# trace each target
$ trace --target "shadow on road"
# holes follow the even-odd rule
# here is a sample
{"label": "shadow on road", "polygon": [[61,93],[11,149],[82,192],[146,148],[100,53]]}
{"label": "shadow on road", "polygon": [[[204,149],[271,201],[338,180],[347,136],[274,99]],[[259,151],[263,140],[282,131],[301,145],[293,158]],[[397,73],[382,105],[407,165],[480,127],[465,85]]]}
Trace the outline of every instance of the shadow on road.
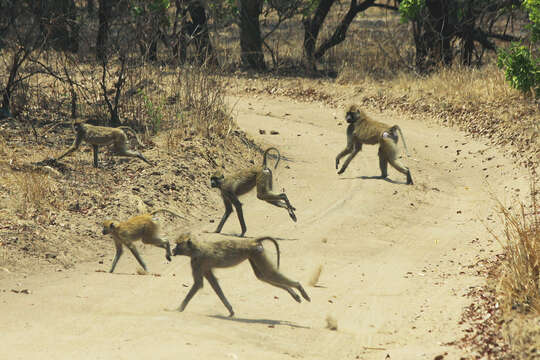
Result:
{"label": "shadow on road", "polygon": [[251,324],[276,325],[291,326],[289,327],[298,328],[309,329],[309,327],[299,325],[289,321],[276,320],[266,319],[253,319],[233,317],[229,317],[221,315],[208,315],[208,317],[216,318],[216,319],[232,321]]}

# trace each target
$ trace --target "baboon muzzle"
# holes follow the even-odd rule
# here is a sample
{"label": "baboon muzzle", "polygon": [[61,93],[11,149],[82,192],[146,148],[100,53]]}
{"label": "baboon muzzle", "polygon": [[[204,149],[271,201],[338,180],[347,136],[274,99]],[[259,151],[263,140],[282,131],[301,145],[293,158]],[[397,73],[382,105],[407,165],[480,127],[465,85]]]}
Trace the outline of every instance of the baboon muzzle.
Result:
{"label": "baboon muzzle", "polygon": [[347,114],[346,117],[346,122],[348,123],[352,123],[354,122],[354,118],[351,114]]}

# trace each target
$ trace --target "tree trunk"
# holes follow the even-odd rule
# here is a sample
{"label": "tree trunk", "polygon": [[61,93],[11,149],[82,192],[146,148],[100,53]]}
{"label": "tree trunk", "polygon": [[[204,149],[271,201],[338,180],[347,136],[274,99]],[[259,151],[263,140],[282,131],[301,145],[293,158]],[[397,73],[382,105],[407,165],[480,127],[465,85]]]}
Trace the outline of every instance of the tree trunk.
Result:
{"label": "tree trunk", "polygon": [[79,25],[77,22],[77,9],[74,0],[39,0],[34,3],[34,9],[35,15],[38,19],[40,25],[41,35],[46,36],[47,44],[51,45],[54,49],[66,51],[77,52],[79,44]]}
{"label": "tree trunk", "polygon": [[304,33],[304,40],[303,44],[305,61],[305,66],[311,71],[316,71],[315,56],[315,47],[318,36],[323,23],[331,7],[335,2],[335,0],[320,0],[314,15],[312,18],[307,17],[303,19]]}
{"label": "tree trunk", "polygon": [[107,43],[109,32],[109,21],[111,14],[112,8],[112,4],[110,0],[99,0],[99,7],[98,12],[99,24],[97,37],[96,42],[96,55],[97,59],[101,61],[105,61],[107,56],[106,51],[107,47]]}
{"label": "tree trunk", "polygon": [[262,39],[261,35],[259,17],[262,11],[263,0],[240,0],[240,30],[241,60],[244,67],[256,70],[265,70],[266,66],[264,60],[264,55],[262,49]]}
{"label": "tree trunk", "polygon": [[200,64],[208,64],[217,65],[217,59],[209,38],[209,34],[206,14],[205,9],[201,2],[198,0],[193,0],[188,3],[188,8],[195,30],[195,40],[198,60]]}

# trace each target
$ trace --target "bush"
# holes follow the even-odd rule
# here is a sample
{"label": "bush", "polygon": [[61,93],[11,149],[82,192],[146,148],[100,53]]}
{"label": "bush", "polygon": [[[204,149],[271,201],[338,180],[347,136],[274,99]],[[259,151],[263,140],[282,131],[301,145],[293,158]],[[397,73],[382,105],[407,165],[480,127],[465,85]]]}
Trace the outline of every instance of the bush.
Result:
{"label": "bush", "polygon": [[503,49],[499,51],[497,63],[500,68],[504,68],[506,79],[512,87],[525,93],[533,90],[538,98],[540,95],[540,59],[533,57],[527,47],[517,44],[513,44],[509,49],[505,50]]}

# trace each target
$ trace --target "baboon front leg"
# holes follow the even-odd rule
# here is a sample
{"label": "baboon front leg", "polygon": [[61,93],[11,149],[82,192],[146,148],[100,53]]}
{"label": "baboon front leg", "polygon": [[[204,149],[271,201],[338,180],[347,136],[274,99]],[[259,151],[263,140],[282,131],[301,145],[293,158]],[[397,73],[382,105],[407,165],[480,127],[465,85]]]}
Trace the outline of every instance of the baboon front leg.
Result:
{"label": "baboon front leg", "polygon": [[83,138],[83,136],[80,136],[77,134],[76,138],[73,143],[68,149],[68,150],[58,157],[57,156],[56,160],[59,160],[70,154],[76,150],[78,149],[82,142]]}
{"label": "baboon front leg", "polygon": [[123,252],[122,244],[121,243],[117,243],[115,242],[116,249],[116,253],[110,270],[109,273],[113,273],[117,263]]}
{"label": "baboon front leg", "polygon": [[232,212],[232,206],[231,201],[223,197],[223,201],[225,206],[225,212],[222,217],[222,218],[215,231],[216,233],[220,233],[226,221]]}
{"label": "baboon front leg", "polygon": [[214,275],[210,269],[205,275],[205,277],[208,281],[222,302],[229,311],[229,317],[230,317],[234,316],[234,312],[231,305],[230,304],[226,298],[219,284],[217,279]]}
{"label": "baboon front leg", "polygon": [[128,244],[130,245],[126,245],[138,262],[144,270],[144,271],[148,271],[146,266],[144,262],[140,256],[136,248],[133,244]]}
{"label": "baboon front leg", "polygon": [[341,168],[338,172],[338,174],[342,174],[346,169],[351,161],[357,154],[361,149],[361,146],[354,146],[352,151],[343,164]]}
{"label": "baboon front leg", "polygon": [[92,145],[93,151],[93,164],[96,169],[98,166],[98,154],[99,146],[97,145]]}
{"label": "baboon front leg", "polygon": [[341,158],[346,155],[350,153],[352,151],[352,147],[347,146],[346,148],[337,155],[335,161],[335,166],[337,170],[339,167],[339,163]]}
{"label": "baboon front leg", "polygon": [[178,307],[178,311],[184,311],[184,310],[189,302],[193,297],[196,293],[197,291],[203,287],[203,277],[201,271],[196,269],[197,266],[200,266],[200,264],[198,265],[192,261],[192,268],[194,283],[190,290],[182,302],[179,308]]}

